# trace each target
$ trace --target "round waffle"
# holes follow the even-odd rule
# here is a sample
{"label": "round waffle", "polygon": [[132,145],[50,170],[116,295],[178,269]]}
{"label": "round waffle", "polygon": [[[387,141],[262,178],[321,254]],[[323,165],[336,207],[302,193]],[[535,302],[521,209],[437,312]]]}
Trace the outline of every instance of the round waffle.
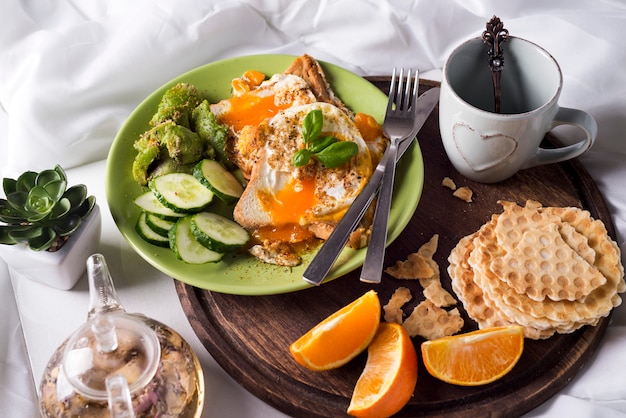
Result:
{"label": "round waffle", "polygon": [[521,238],[511,250],[491,261],[490,270],[519,294],[526,294],[530,299],[540,302],[547,297],[553,301],[566,300],[583,302],[591,291],[606,283],[606,279],[593,264],[588,262],[565,242],[559,231],[559,226],[554,222],[535,229],[529,229],[523,232]]}

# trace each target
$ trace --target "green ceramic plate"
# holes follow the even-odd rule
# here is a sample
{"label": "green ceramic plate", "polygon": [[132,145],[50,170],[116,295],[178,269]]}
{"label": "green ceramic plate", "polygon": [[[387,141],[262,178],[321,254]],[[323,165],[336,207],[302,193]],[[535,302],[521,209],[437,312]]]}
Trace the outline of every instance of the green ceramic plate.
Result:
{"label": "green ceramic plate", "polygon": [[[179,82],[192,83],[204,92],[210,102],[215,102],[230,96],[230,82],[251,68],[261,71],[269,76],[284,71],[296,57],[287,55],[259,55],[234,58],[208,64],[190,71],[174,79],[154,92],[134,110],[117,135],[109,153],[106,174],[106,193],[110,210],[119,230],[135,251],[160,271],[178,280],[197,287],[224,293],[247,295],[260,295],[284,293],[304,289],[311,286],[302,280],[302,274],[314,254],[305,256],[302,265],[292,268],[269,265],[261,262],[245,253],[227,256],[218,264],[190,265],[178,260],[170,250],[149,244],[138,236],[134,228],[139,211],[132,200],[145,190],[134,182],[130,171],[135,153],[132,143],[149,127],[148,122],[154,113],[162,96],[167,89]],[[415,142],[399,163],[396,178],[396,187],[389,225],[389,241],[394,240],[408,223],[417,206],[423,188],[423,161],[419,145]],[[354,111],[370,114],[382,123],[387,101],[387,96],[366,80],[340,67],[322,62],[328,80],[339,97]],[[344,249],[327,279],[337,278],[361,266],[365,255],[365,250]]]}

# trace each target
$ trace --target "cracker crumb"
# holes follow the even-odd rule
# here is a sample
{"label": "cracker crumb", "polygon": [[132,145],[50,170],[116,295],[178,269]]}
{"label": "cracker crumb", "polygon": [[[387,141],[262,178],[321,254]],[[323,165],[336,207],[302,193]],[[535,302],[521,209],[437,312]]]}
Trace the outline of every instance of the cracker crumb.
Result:
{"label": "cracker crumb", "polygon": [[457,187],[455,183],[452,178],[445,176],[447,177],[444,177],[441,184],[442,184],[442,186],[446,187],[454,191],[455,189],[456,191]]}
{"label": "cracker crumb", "polygon": [[434,270],[430,266],[426,259],[419,254],[413,253],[408,256],[406,261],[397,261],[395,265],[386,269],[385,272],[398,279],[417,279],[430,277],[434,274]]}
{"label": "cracker crumb", "polygon": [[424,296],[433,302],[437,307],[445,307],[457,304],[456,299],[447,291],[442,286],[440,280],[440,270],[438,265],[433,258],[438,246],[438,234],[434,234],[429,241],[421,246],[416,253],[409,254],[406,261],[397,261],[395,265],[386,269],[385,272],[398,279],[417,279],[424,290]]}
{"label": "cracker crumb", "polygon": [[[417,254],[421,255],[425,259],[429,261],[429,265],[432,261],[434,263],[433,258],[438,246],[438,241],[439,235],[435,233],[428,242],[424,244],[418,249]],[[433,268],[436,267],[436,263],[433,265],[431,265]],[[436,269],[438,272],[438,267]]]}
{"label": "cracker crumb", "polygon": [[463,186],[455,190],[452,196],[454,196],[468,203],[472,202],[473,191],[470,188]]}
{"label": "cracker crumb", "polygon": [[460,331],[463,326],[464,322],[457,308],[447,311],[438,307],[428,300],[425,300],[416,306],[411,314],[402,324],[406,331],[411,337],[420,336],[428,340],[440,338],[447,336],[453,335]]}
{"label": "cracker crumb", "polygon": [[432,339],[455,334],[460,331],[463,326],[464,322],[457,308],[445,311],[444,307],[455,305],[457,301],[448,291],[443,288],[440,279],[440,268],[433,258],[438,246],[439,234],[434,234],[429,241],[421,246],[418,251],[409,255],[406,261],[399,261],[393,266],[385,270],[395,278],[404,279],[417,279],[423,289],[425,300],[419,303],[407,318],[403,321],[404,314],[402,307],[412,298],[410,290],[405,287],[400,287],[394,292],[389,301],[383,308],[385,321],[399,323],[405,328],[411,337],[418,336],[428,339]]}
{"label": "cracker crumb", "polygon": [[438,277],[436,278],[421,280],[420,279],[420,283],[424,289],[423,293],[425,298],[431,302],[438,307],[446,307],[454,305],[458,302],[447,290],[445,290],[442,286],[440,281]]}
{"label": "cracker crumb", "polygon": [[419,255],[426,261],[433,271],[431,276],[424,278],[419,278],[420,283],[424,290],[424,296],[439,307],[444,307],[456,304],[457,300],[442,287],[440,279],[440,270],[438,264],[434,261],[433,257],[438,247],[438,241],[439,235],[435,234],[427,243],[421,246],[417,253]]}
{"label": "cracker crumb", "polygon": [[403,315],[402,306],[412,299],[411,293],[409,289],[405,287],[400,287],[395,290],[387,304],[383,306],[384,316],[384,320],[387,322],[394,322],[402,325],[403,319]]}

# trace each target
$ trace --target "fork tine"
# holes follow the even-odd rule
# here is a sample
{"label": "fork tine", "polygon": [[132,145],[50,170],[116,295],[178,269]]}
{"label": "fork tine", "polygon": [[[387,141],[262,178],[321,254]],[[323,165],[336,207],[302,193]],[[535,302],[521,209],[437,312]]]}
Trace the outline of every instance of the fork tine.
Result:
{"label": "fork tine", "polygon": [[406,77],[406,84],[401,110],[405,111],[408,110],[412,102],[411,101],[411,94],[410,96],[411,90],[411,69],[408,69]]}
{"label": "fork tine", "polygon": [[[417,101],[418,97],[419,75],[419,70],[415,70],[414,79],[413,89],[412,100],[412,106],[416,106]],[[416,111],[416,107],[414,107],[413,111]]]}
{"label": "fork tine", "polygon": [[412,69],[408,69],[406,73],[406,77],[404,77],[404,68],[400,68],[399,75],[397,69],[394,67],[392,74],[389,93],[389,99],[387,107],[387,113],[395,110],[404,112],[409,110],[417,100],[418,95],[419,73],[417,70],[413,73]]}
{"label": "fork tine", "polygon": [[400,72],[397,84],[397,91],[395,99],[396,109],[396,111],[400,111],[402,109],[404,102],[403,85],[404,87],[404,69],[402,68],[401,67]]}
{"label": "fork tine", "polygon": [[387,116],[393,110],[393,106],[395,102],[396,88],[396,68],[394,68],[392,74],[391,85],[390,83],[389,97],[386,112]]}
{"label": "fork tine", "polygon": [[416,70],[412,77],[412,71],[410,68],[407,73],[405,90],[403,98],[403,102],[401,108],[402,111],[407,111],[413,107],[417,100],[418,95],[419,75],[419,71]]}

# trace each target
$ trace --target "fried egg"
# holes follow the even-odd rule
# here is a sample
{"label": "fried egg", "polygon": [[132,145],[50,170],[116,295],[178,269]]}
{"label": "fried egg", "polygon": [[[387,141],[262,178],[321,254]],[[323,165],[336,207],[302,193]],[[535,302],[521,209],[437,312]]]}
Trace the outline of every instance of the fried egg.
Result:
{"label": "fried egg", "polygon": [[235,136],[246,126],[258,126],[261,122],[274,116],[280,111],[290,107],[315,102],[316,98],[309,88],[308,83],[299,76],[288,74],[275,74],[270,79],[260,82],[259,77],[255,78],[246,74],[241,78],[233,80],[233,96],[211,105],[210,109],[216,116],[219,122],[228,125]]}
{"label": "fried egg", "polygon": [[[281,111],[271,118],[261,123],[253,132],[254,138],[240,139],[241,143],[253,143],[260,148],[252,168],[249,182],[234,211],[234,219],[245,228],[254,229],[270,228],[274,231],[287,231],[292,241],[294,234],[300,236],[303,231],[316,231],[321,224],[332,228],[340,219],[370,178],[373,167],[369,148],[354,121],[339,108],[329,103],[316,102],[290,107]],[[339,167],[330,170],[314,160],[302,167],[295,167],[292,163],[293,155],[304,146],[301,130],[304,118],[314,109],[322,110],[324,123],[321,135],[335,137],[341,141],[352,141],[358,145],[358,153],[350,161]]]}

